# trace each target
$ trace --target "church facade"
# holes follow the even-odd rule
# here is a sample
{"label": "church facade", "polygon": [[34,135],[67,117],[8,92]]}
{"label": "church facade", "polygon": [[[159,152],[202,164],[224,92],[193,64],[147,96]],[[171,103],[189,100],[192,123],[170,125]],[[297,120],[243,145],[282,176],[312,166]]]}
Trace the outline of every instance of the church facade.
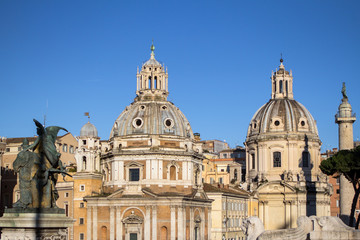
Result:
{"label": "church facade", "polygon": [[258,216],[263,222],[266,229],[295,228],[297,217],[314,215],[319,216],[330,216],[330,197],[332,189],[325,176],[319,168],[321,142],[319,138],[316,123],[309,111],[293,98],[293,79],[292,72],[286,71],[281,58],[279,69],[272,73],[271,80],[272,88],[271,99],[255,113],[249,125],[245,143],[246,151],[247,179],[246,186],[253,194],[258,196],[259,200]]}
{"label": "church facade", "polygon": [[211,201],[204,192],[201,177],[202,149],[201,144],[194,142],[194,136],[190,124],[182,112],[172,103],[167,100],[168,93],[168,74],[163,65],[155,59],[154,46],[152,46],[150,59],[143,64],[136,77],[137,85],[136,98],[119,116],[113,124],[109,141],[100,141],[95,126],[90,123],[85,124],[81,130],[78,149],[76,153],[77,172],[74,176],[74,202],[75,210],[74,239],[108,239],[112,240],[117,239],[133,240],[138,239],[209,239],[211,232]]}

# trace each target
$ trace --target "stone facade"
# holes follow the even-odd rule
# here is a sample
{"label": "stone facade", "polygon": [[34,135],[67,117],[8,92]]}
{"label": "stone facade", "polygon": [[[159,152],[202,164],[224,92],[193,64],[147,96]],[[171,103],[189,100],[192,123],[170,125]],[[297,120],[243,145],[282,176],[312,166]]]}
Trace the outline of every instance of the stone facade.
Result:
{"label": "stone facade", "polygon": [[213,199],[212,205],[211,218],[211,240],[234,239],[238,240],[241,239],[245,239],[245,235],[241,228],[241,224],[243,220],[249,216],[253,215],[254,208],[257,208],[257,200],[252,197],[249,193],[235,186],[212,184],[204,184],[204,189],[209,198]]}

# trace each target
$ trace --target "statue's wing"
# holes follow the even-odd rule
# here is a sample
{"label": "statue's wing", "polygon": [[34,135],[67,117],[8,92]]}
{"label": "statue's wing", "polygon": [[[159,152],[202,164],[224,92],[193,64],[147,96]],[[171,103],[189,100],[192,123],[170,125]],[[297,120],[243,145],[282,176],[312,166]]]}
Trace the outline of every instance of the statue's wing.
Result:
{"label": "statue's wing", "polygon": [[54,142],[54,144],[58,133],[60,130],[65,130],[63,131],[69,132],[64,128],[56,126],[49,126],[51,127],[47,127],[46,130],[47,135],[50,135],[52,139]]}

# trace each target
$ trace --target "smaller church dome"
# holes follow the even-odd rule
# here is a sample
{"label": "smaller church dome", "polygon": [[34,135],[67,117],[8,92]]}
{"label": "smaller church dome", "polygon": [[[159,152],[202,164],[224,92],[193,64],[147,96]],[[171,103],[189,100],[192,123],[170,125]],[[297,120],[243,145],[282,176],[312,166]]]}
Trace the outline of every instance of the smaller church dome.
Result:
{"label": "smaller church dome", "polygon": [[95,126],[89,122],[87,123],[81,128],[80,132],[80,136],[83,137],[98,137],[98,132]]}

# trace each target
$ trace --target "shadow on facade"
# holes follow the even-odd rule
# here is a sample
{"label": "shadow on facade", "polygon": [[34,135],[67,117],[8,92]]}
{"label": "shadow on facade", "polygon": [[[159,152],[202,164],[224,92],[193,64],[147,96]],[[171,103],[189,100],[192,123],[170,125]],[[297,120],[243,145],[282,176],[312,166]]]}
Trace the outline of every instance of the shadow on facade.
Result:
{"label": "shadow on facade", "polygon": [[3,216],[4,210],[6,208],[11,208],[14,201],[13,196],[14,189],[17,184],[17,174],[13,169],[1,167],[1,189],[0,210],[0,216]]}
{"label": "shadow on facade", "polygon": [[302,170],[303,171],[306,183],[306,216],[309,216],[316,215],[316,190],[315,181],[312,181],[311,171],[314,167],[312,162],[311,159],[311,155],[309,151],[308,140],[308,138],[306,134],[305,135],[304,140],[305,144],[303,152],[302,151],[302,156],[299,162],[299,166]]}

